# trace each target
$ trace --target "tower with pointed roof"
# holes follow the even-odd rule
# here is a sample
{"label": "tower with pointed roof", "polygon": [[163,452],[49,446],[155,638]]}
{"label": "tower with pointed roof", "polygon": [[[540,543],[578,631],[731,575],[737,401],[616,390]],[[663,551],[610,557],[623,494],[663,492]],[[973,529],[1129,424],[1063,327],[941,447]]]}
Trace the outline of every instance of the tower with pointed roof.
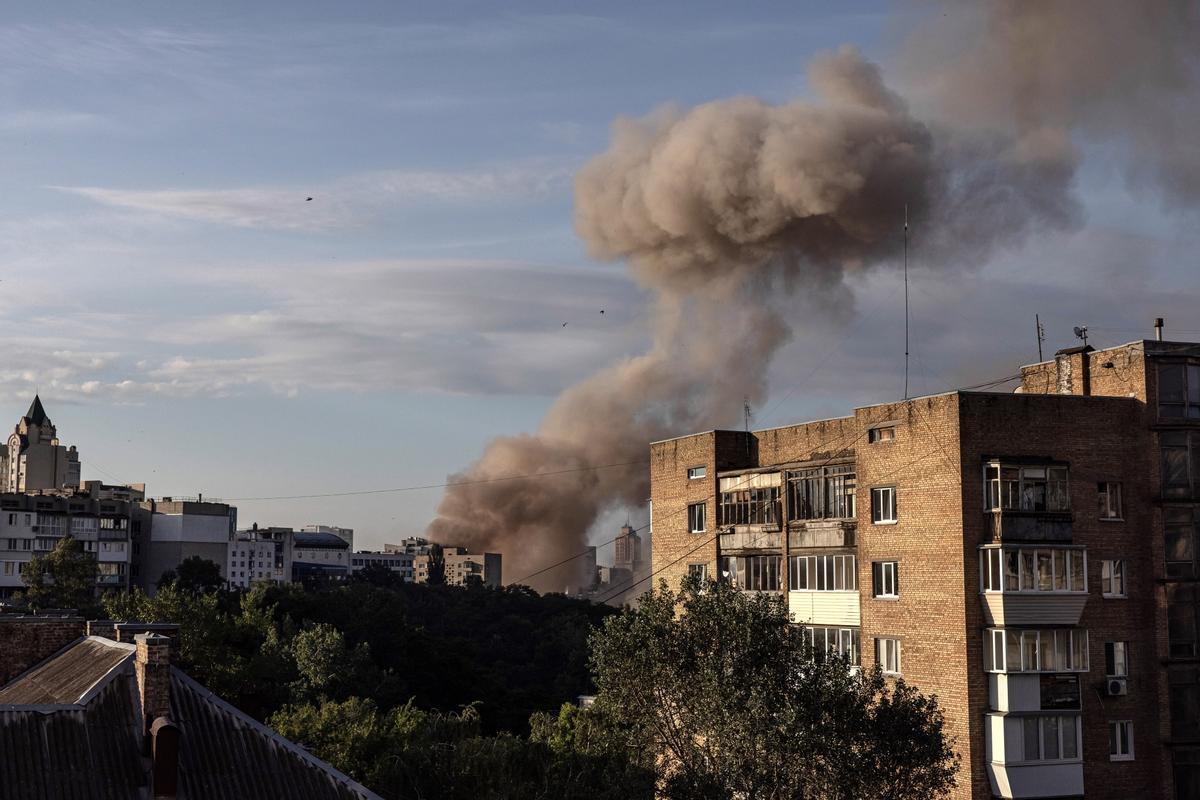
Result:
{"label": "tower with pointed roof", "polygon": [[80,484],[80,464],[78,452],[74,446],[68,447],[60,445],[55,427],[46,413],[39,396],[35,396],[27,412],[17,423],[0,458],[0,469],[4,491],[19,492],[47,491],[78,488]]}

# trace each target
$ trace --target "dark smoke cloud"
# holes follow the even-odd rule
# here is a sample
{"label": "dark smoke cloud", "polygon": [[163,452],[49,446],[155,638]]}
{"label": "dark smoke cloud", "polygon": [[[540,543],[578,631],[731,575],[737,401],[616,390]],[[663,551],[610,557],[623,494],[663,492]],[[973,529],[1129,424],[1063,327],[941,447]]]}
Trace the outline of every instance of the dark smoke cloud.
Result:
{"label": "dark smoke cloud", "polygon": [[[605,511],[643,504],[649,491],[646,466],[584,469],[645,458],[649,441],[734,423],[745,397],[757,404],[766,394],[766,366],[789,332],[782,304],[845,313],[849,304],[844,275],[896,262],[905,205],[918,230],[923,266],[959,269],[982,263],[994,248],[1017,244],[1031,234],[1079,224],[1081,210],[1071,191],[1080,151],[1072,137],[1078,125],[1115,134],[1137,155],[1152,141],[1169,145],[1154,162],[1169,196],[1181,202],[1193,196],[1186,170],[1166,180],[1167,164],[1186,155],[1191,142],[1116,115],[1117,102],[1146,87],[1111,63],[1102,68],[1117,84],[1103,87],[1084,66],[1105,56],[1115,22],[1091,23],[1093,4],[1003,3],[961,22],[955,49],[922,74],[924,95],[954,106],[920,121],[884,82],[879,69],[848,47],[814,60],[808,74],[817,100],[772,106],[749,96],[616,122],[610,148],[581,169],[576,182],[576,228],[595,258],[627,260],[636,279],[655,293],[654,345],[646,355],[611,366],[562,393],[534,436],[496,438],[476,463],[453,480],[480,480],[534,472],[580,471],[549,477],[464,485],[449,489],[428,532],[434,540],[503,551],[507,581],[581,551],[594,521]],[[1194,56],[1160,27],[1194,22],[1181,4],[1161,3],[1119,35],[1143,37],[1140,43],[1122,43],[1116,62],[1135,74],[1159,35],[1167,36],[1169,54],[1154,53],[1149,77],[1157,88],[1141,105],[1182,119],[1187,113],[1167,101],[1194,85]],[[561,572],[535,585],[556,590],[572,579]],[[1135,12],[1115,2],[1104,8],[1126,18]],[[1091,87],[1103,96],[1087,102],[1076,95]],[[1077,24],[1088,34],[1077,41],[1068,35]]]}

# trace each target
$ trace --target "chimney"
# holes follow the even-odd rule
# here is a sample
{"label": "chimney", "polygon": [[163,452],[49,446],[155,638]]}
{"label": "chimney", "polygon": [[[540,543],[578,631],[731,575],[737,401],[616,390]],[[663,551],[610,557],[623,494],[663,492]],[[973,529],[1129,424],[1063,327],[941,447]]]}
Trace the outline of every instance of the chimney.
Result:
{"label": "chimney", "polygon": [[170,638],[154,633],[139,633],[134,638],[136,648],[135,671],[140,699],[146,750],[150,750],[150,739],[149,732],[153,723],[161,717],[168,717],[170,708]]}
{"label": "chimney", "polygon": [[1155,335],[1157,341],[1162,341],[1163,339],[1164,318],[1156,318],[1154,323]]}

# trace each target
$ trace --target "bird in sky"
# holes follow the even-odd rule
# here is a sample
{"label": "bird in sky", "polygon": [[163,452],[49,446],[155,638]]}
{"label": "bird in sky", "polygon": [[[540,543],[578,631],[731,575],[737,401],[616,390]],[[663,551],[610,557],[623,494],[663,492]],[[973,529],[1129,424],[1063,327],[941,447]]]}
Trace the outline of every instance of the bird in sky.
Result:
{"label": "bird in sky", "polygon": [[566,327],[568,323],[567,322],[563,322],[562,325],[562,327]]}
{"label": "bird in sky", "polygon": [[311,201],[314,199],[311,197],[306,197],[306,201]]}

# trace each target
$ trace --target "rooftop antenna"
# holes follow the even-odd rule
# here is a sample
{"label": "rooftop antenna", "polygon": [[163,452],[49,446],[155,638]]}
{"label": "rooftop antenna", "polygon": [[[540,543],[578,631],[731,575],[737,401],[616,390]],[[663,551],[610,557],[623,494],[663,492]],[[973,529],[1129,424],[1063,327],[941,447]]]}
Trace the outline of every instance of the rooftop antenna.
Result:
{"label": "rooftop antenna", "polygon": [[744,421],[746,435],[745,439],[746,443],[746,455],[748,462],[752,451],[750,437],[750,427],[752,415],[751,407],[747,395],[744,399],[743,409]]}
{"label": "rooftop antenna", "polygon": [[1043,352],[1042,345],[1045,340],[1045,331],[1044,327],[1040,322],[1039,316],[1035,312],[1035,321],[1038,349],[1038,358],[1039,364],[1043,359]]}
{"label": "rooftop antenna", "polygon": [[1087,346],[1087,333],[1088,329],[1086,325],[1084,326],[1078,326],[1074,327],[1074,335],[1083,341],[1084,346]]}
{"label": "rooftop antenna", "polygon": [[904,257],[903,261],[904,271],[905,309],[905,351],[904,374],[904,399],[907,400],[909,396],[909,303],[907,270],[908,258],[908,232],[909,228],[907,203],[904,207]]}

